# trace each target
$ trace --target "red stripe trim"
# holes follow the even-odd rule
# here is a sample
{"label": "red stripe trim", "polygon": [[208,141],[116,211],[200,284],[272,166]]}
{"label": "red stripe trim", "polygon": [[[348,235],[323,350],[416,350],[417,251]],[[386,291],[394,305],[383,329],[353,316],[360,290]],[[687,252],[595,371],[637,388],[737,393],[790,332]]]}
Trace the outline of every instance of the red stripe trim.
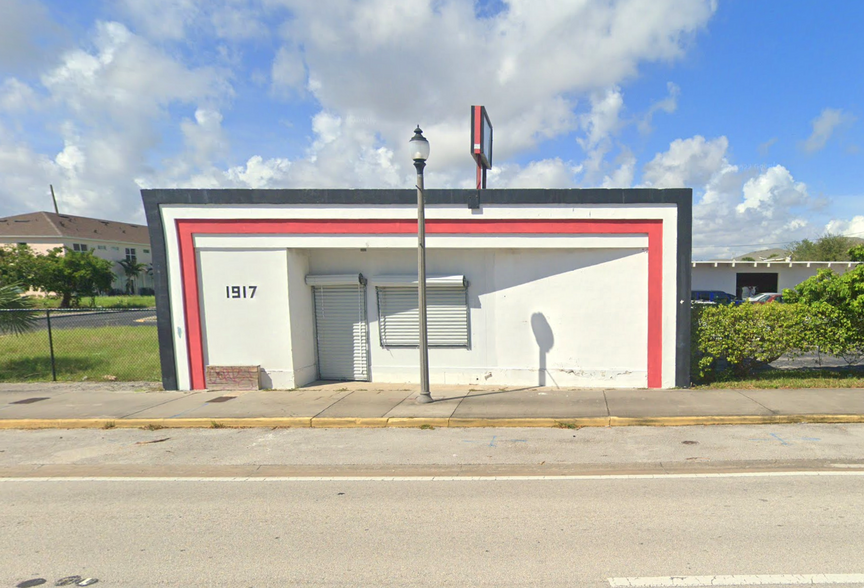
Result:
{"label": "red stripe trim", "polygon": [[[194,236],[200,234],[359,234],[414,234],[417,230],[416,220],[404,219],[384,219],[378,220],[352,219],[281,220],[267,219],[187,219],[176,221],[180,255],[184,311],[186,316],[187,344],[192,389],[203,389],[205,385],[197,262],[194,246]],[[648,234],[648,309],[647,384],[648,388],[660,388],[662,384],[662,298],[663,286],[662,263],[662,220],[556,219],[530,220],[521,219],[481,220],[434,220],[427,220],[426,231],[431,234]]]}

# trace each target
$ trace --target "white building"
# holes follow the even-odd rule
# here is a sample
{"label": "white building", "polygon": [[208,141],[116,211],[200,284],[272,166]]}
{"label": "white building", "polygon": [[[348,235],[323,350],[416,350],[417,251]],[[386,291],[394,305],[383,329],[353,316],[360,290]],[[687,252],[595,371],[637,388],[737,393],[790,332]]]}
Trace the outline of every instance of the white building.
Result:
{"label": "white building", "polygon": [[858,265],[860,262],[831,262],[803,261],[797,262],[780,260],[768,261],[698,261],[692,262],[692,290],[710,290],[727,292],[741,298],[745,292],[745,288],[755,289],[755,293],[771,292],[782,293],[784,289],[791,289],[807,279],[816,275],[819,270],[828,269],[841,274]]}
{"label": "white building", "polygon": [[[689,384],[689,295],[691,190],[670,190],[492,190],[479,193],[475,190],[427,191],[427,256],[430,377],[433,384],[670,388]],[[260,366],[263,387],[292,388],[319,379],[414,383],[418,381],[416,192],[408,190],[143,190],[153,249],[164,388],[205,389],[206,366]]]}

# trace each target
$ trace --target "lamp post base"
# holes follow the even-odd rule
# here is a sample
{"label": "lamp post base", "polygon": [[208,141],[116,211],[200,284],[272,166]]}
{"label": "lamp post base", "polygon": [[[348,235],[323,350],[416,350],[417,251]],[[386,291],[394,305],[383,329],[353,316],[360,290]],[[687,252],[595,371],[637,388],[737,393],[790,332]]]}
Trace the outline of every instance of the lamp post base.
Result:
{"label": "lamp post base", "polygon": [[417,397],[416,402],[419,404],[424,404],[433,402],[433,400],[430,394],[429,393],[423,394],[422,393]]}

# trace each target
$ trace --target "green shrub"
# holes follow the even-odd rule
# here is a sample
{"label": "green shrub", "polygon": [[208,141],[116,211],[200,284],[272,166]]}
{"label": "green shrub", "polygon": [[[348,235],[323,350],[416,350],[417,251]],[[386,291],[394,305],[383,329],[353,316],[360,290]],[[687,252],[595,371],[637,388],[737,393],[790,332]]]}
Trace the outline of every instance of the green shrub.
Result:
{"label": "green shrub", "polygon": [[760,305],[746,303],[738,306],[728,305],[704,306],[693,308],[692,357],[694,372],[700,380],[738,378],[750,376],[759,366],[774,361],[783,355],[807,350],[809,345],[803,326],[810,311],[804,305],[772,303]]}
{"label": "green shrub", "polygon": [[804,326],[809,345],[829,354],[841,357],[850,364],[858,362],[864,355],[864,265],[860,265],[844,274],[837,274],[829,269],[819,271],[817,275],[806,280],[793,289],[784,291],[784,299],[809,308],[809,320]]}

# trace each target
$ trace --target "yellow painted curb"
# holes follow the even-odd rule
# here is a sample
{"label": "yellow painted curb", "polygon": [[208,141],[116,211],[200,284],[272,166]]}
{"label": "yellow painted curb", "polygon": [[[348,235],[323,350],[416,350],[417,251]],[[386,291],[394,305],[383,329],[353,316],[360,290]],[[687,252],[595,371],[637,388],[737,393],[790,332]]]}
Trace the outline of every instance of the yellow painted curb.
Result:
{"label": "yellow painted curb", "polygon": [[814,423],[864,423],[864,415],[803,414],[798,415],[682,416],[656,417],[596,417],[574,418],[454,418],[410,417],[389,418],[309,417],[213,418],[137,419],[0,419],[0,429],[64,429],[161,428],[329,428],[418,428],[426,425],[437,428],[526,427],[560,428],[648,426],[748,425]]}
{"label": "yellow painted curb", "polygon": [[316,428],[380,428],[387,427],[388,423],[388,418],[378,418],[380,417],[370,418],[330,417],[316,417],[311,419],[311,427]]}
{"label": "yellow painted curb", "polygon": [[451,418],[449,421],[449,427],[471,428],[478,427],[543,427],[550,428],[558,426],[559,419],[545,418]]}
{"label": "yellow painted curb", "polygon": [[806,415],[775,415],[701,416],[661,417],[609,417],[609,425],[617,427],[626,426],[683,426],[706,425],[749,425],[772,424],[825,423],[864,423],[864,415],[804,414]]}
{"label": "yellow painted curb", "polygon": [[449,426],[449,418],[406,417],[392,417],[386,420],[388,420],[387,426],[392,427],[416,428],[425,426],[432,427],[438,427],[445,428]]}

